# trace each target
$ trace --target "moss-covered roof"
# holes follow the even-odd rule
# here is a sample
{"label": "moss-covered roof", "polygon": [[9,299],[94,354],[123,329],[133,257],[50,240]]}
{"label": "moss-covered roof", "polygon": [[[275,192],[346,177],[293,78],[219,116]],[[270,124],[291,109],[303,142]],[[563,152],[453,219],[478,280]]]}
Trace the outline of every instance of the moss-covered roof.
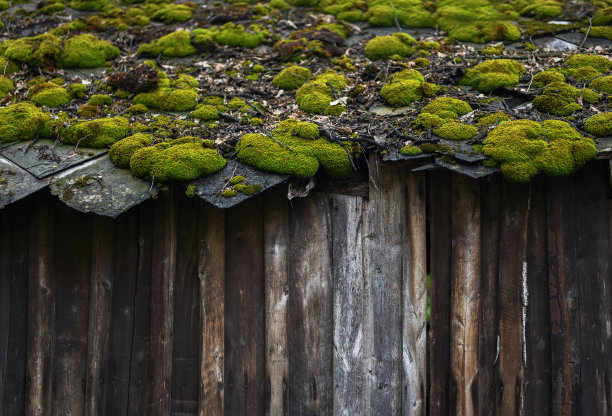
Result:
{"label": "moss-covered roof", "polygon": [[418,168],[433,167],[450,169],[476,178],[501,172],[508,181],[527,182],[537,175],[567,176],[594,158],[609,158],[612,153],[612,104],[610,100],[612,72],[612,1],[603,0],[578,8],[564,0],[461,1],[398,0],[391,5],[383,0],[275,0],[259,2],[246,0],[210,3],[161,0],[48,0],[41,2],[0,2],[0,208],[47,186],[65,202],[78,209],[114,216],[164,190],[173,181],[186,188],[186,197],[201,197],[222,208],[231,206],[292,177],[338,183],[368,176],[367,154],[378,151],[387,162],[411,161]]}

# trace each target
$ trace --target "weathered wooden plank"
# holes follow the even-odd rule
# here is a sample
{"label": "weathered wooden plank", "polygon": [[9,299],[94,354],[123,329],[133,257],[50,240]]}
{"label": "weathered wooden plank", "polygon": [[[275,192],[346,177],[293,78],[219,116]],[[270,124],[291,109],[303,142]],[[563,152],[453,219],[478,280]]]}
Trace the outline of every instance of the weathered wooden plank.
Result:
{"label": "weathered wooden plank", "polygon": [[130,375],[130,366],[134,331],[135,311],[136,285],[138,272],[139,235],[138,231],[139,225],[138,209],[133,209],[114,220],[114,268],[110,317],[109,348],[106,375],[104,414],[121,416],[127,415],[129,399]]}
{"label": "weathered wooden plank", "polygon": [[527,303],[529,270],[527,268],[526,254],[528,222],[528,217],[531,193],[530,185],[512,185],[504,184],[502,194],[501,227],[500,265],[499,282],[499,324],[500,342],[499,353],[500,393],[498,414],[503,415],[514,415],[522,413],[522,400],[524,396],[524,368],[526,360],[524,346],[526,338],[525,325],[526,310],[522,306]]}
{"label": "weathered wooden plank", "polygon": [[28,305],[26,397],[26,415],[33,415],[51,414],[51,399],[52,371],[51,362],[52,340],[54,329],[54,313],[53,302],[55,294],[55,287],[53,267],[53,262],[55,250],[54,238],[55,230],[55,207],[50,198],[38,197],[31,219],[29,231]]}
{"label": "weathered wooden plank", "polygon": [[502,183],[500,175],[485,178],[481,183],[481,289],[479,336],[479,395],[478,404],[479,414],[483,416],[494,416],[496,412],[496,400],[499,387],[498,344],[499,329],[498,324],[498,286],[499,274],[501,205]]}
{"label": "weathered wooden plank", "polygon": [[288,259],[289,237],[287,190],[285,186],[281,186],[266,192],[264,207],[264,252],[265,282],[265,326],[266,330],[265,345],[266,378],[268,386],[268,399],[266,403],[266,415],[288,415],[288,387],[287,311],[288,289]]}
{"label": "weathered wooden plank", "polygon": [[12,252],[13,240],[13,206],[0,211],[0,315],[0,409],[4,409],[5,386],[7,385],[6,367],[8,360],[8,351],[10,324],[11,292],[11,269],[13,258]]}
{"label": "weathered wooden plank", "polygon": [[402,353],[403,357],[402,394],[402,415],[426,415],[426,393],[427,383],[426,365],[427,347],[426,342],[427,330],[426,326],[427,314],[427,252],[426,229],[426,192],[425,173],[408,173],[406,180],[406,224],[404,241],[406,246],[404,250],[402,291],[403,311],[402,333],[403,341]]}
{"label": "weathered wooden plank", "polygon": [[150,371],[151,382],[150,387],[150,395],[153,406],[150,413],[157,415],[169,414],[171,409],[172,349],[173,345],[172,340],[174,317],[174,289],[176,270],[176,210],[174,196],[171,192],[153,206],[154,214],[151,282]]}
{"label": "weathered wooden plank", "polygon": [[288,335],[289,373],[289,415],[331,415],[333,403],[332,351],[333,335],[332,278],[332,251],[330,235],[331,231],[330,198],[328,194],[317,193],[293,202],[293,207],[290,212],[289,227],[290,242],[289,247],[289,287],[288,324],[291,329]]}
{"label": "weathered wooden plank", "polygon": [[567,186],[564,179],[550,178],[548,182],[547,207],[548,215],[548,250],[551,335],[552,414],[562,416],[575,414],[575,407],[578,403],[580,372],[578,303],[574,225],[571,221],[575,217],[574,212],[575,200],[571,186]]}
{"label": "weathered wooden plank", "polygon": [[225,369],[224,412],[229,415],[239,414],[260,415],[264,413],[265,384],[264,361],[264,303],[263,200],[260,196],[227,211],[226,239],[225,324]]}
{"label": "weathered wooden plank", "polygon": [[54,244],[56,248],[54,254],[55,299],[54,306],[55,315],[53,349],[52,414],[67,414],[76,415],[85,414],[85,396],[87,372],[87,353],[90,282],[92,251],[91,239],[93,216],[81,214],[69,208],[60,207],[57,213]]}
{"label": "weathered wooden plank", "polygon": [[374,155],[370,160],[370,197],[365,209],[365,226],[366,232],[364,244],[364,279],[366,312],[364,318],[364,338],[363,343],[365,362],[366,382],[363,395],[366,413],[391,414],[400,414],[402,403],[402,310],[401,291],[404,254],[403,231],[406,221],[404,186],[405,170],[399,166],[380,164]]}
{"label": "weathered wooden plank", "polygon": [[612,404],[609,400],[612,396],[612,318],[610,313],[612,306],[610,279],[612,272],[609,242],[608,204],[605,193],[607,167],[605,162],[595,162],[586,167],[571,179],[575,197],[574,202],[577,206],[576,215],[572,222],[576,230],[576,267],[580,321],[580,354],[581,358],[580,377],[581,393],[579,407],[575,413],[586,415],[612,415]]}
{"label": "weathered wooden plank", "polygon": [[174,295],[174,314],[172,358],[171,414],[189,415],[197,415],[200,391],[199,384],[199,354],[199,347],[201,334],[199,332],[200,316],[198,262],[199,252],[197,227],[197,222],[199,218],[198,210],[205,206],[204,201],[187,198],[181,195],[178,201],[177,214],[177,238],[176,277]]}
{"label": "weathered wooden plank", "polygon": [[524,379],[524,414],[551,415],[551,370],[550,341],[550,320],[548,284],[547,226],[546,189],[546,181],[539,177],[532,184],[531,202],[528,223],[527,250],[527,266],[528,276],[527,283],[528,295],[526,313],[526,369]]}
{"label": "weathered wooden plank", "polygon": [[108,354],[110,315],[112,287],[114,268],[113,246],[114,242],[114,229],[112,219],[97,216],[93,218],[93,239],[90,285],[89,327],[88,334],[87,368],[86,391],[85,399],[86,403],[86,415],[97,415],[102,413],[106,374],[106,367]]}
{"label": "weathered wooden plank", "polygon": [[452,257],[451,330],[450,354],[451,360],[451,398],[450,411],[459,414],[475,414],[478,409],[478,337],[480,302],[480,276],[481,272],[480,259],[480,191],[478,182],[454,173],[451,177],[452,211]]}
{"label": "weathered wooden plank", "polygon": [[451,210],[450,173],[446,171],[434,171],[429,174],[430,253],[431,294],[429,347],[430,345],[430,380],[429,403],[431,415],[449,415],[449,406],[450,332],[451,265]]}
{"label": "weathered wooden plank", "polygon": [[225,290],[225,211],[216,208],[208,204],[199,209],[198,234],[199,241],[198,270],[200,282],[200,308],[201,330],[200,387],[199,412],[200,416],[224,415],[224,332]]}
{"label": "weathered wooden plank", "polygon": [[366,375],[363,366],[364,360],[362,343],[364,331],[364,280],[363,269],[364,203],[362,197],[333,195],[332,224],[333,276],[334,352],[334,399],[333,414],[338,415],[345,415],[349,416],[367,413],[365,407],[363,393]]}

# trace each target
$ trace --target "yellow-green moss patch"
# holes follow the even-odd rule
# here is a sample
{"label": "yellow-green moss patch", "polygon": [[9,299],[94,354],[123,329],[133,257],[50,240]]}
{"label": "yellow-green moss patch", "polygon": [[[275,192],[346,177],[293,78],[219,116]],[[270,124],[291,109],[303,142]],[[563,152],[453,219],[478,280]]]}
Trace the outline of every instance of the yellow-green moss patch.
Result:
{"label": "yellow-green moss patch", "polygon": [[612,136],[612,113],[608,112],[609,113],[602,113],[596,114],[587,119],[583,127],[586,132],[595,136],[603,137],[606,136]]}
{"label": "yellow-green moss patch", "polygon": [[411,55],[415,50],[413,46],[416,42],[412,36],[404,33],[396,33],[392,35],[375,37],[366,44],[364,52],[369,59],[374,60],[386,59],[394,55],[398,55],[403,57]]}
{"label": "yellow-green moss patch", "polygon": [[109,156],[115,165],[122,168],[129,168],[130,159],[136,151],[144,147],[154,144],[155,140],[152,134],[138,133],[124,138],[114,143],[109,150]]}
{"label": "yellow-green moss patch", "polygon": [[390,105],[394,107],[399,107],[406,106],[413,102],[418,101],[425,97],[432,97],[439,89],[438,85],[426,83],[421,73],[415,70],[407,69],[391,75],[386,83],[381,90],[381,97]]}
{"label": "yellow-green moss patch", "polygon": [[196,91],[190,89],[164,88],[162,87],[152,92],[142,93],[136,95],[132,100],[133,104],[142,104],[150,108],[168,111],[186,111],[193,110],[196,106],[198,95]]}
{"label": "yellow-green moss patch", "polygon": [[30,140],[36,137],[45,138],[52,138],[54,133],[53,122],[51,115],[28,102],[21,102],[23,103],[14,104],[0,109],[0,142],[7,143],[22,140]]}
{"label": "yellow-green moss patch", "polygon": [[42,83],[33,86],[28,93],[28,99],[29,99],[36,104],[41,106],[56,107],[67,104],[70,100],[70,94],[62,87],[52,83]]}
{"label": "yellow-green moss patch", "polygon": [[306,82],[312,78],[312,72],[307,68],[299,66],[292,66],[284,69],[272,79],[273,84],[282,89],[289,90],[296,89],[302,86]]}
{"label": "yellow-green moss patch", "polygon": [[593,103],[597,102],[601,97],[591,89],[587,89],[583,90],[575,88],[568,84],[560,82],[553,82],[546,87],[540,96],[536,97],[533,101],[533,106],[540,111],[550,114],[560,116],[569,116],[574,112],[582,109],[582,105],[578,101],[581,96],[584,102]]}
{"label": "yellow-green moss patch", "polygon": [[483,62],[468,70],[466,74],[459,83],[462,85],[469,85],[481,92],[488,93],[502,87],[507,87],[517,85],[521,76],[525,73],[526,69],[522,64],[514,60],[508,59],[497,59],[495,60],[488,60]]}
{"label": "yellow-green moss patch", "polygon": [[125,137],[129,132],[129,123],[127,119],[123,117],[116,117],[112,118],[105,118],[77,123],[70,126],[62,136],[63,142],[71,144],[78,144],[83,147],[89,147],[100,148],[112,145],[119,140]]}
{"label": "yellow-green moss patch", "polygon": [[336,99],[336,95],[343,92],[347,85],[347,81],[343,76],[333,72],[328,72],[316,77],[299,88],[296,93],[296,101],[301,109],[306,112],[314,114],[319,114],[324,112],[330,105],[330,103]]}

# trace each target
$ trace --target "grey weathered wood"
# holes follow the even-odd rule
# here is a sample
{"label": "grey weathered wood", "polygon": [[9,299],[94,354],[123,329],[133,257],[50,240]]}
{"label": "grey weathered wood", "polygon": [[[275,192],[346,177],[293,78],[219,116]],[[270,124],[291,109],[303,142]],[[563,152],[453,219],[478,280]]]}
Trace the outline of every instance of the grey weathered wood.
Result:
{"label": "grey weathered wood", "polygon": [[334,353],[334,414],[350,416],[367,413],[364,404],[363,390],[366,376],[363,365],[364,305],[363,245],[364,229],[363,207],[364,203],[362,197],[334,195],[332,215],[333,273]]}
{"label": "grey weathered wood", "polygon": [[478,351],[479,341],[478,337],[480,302],[480,193],[478,181],[453,173],[451,177],[452,192],[452,272],[451,329],[450,355],[451,359],[451,413],[474,415],[478,410]]}
{"label": "grey weathered wood", "polygon": [[223,415],[224,403],[224,325],[225,265],[225,211],[206,205],[199,210],[198,229],[199,246],[198,265],[198,272],[200,283],[200,317],[201,321],[200,356],[200,385],[199,416],[206,416]]}
{"label": "grey weathered wood", "polygon": [[288,334],[289,374],[289,415],[331,415],[333,402],[332,351],[333,339],[332,278],[332,250],[329,235],[331,231],[330,214],[330,200],[327,194],[317,193],[305,198],[293,201],[293,207],[290,213],[289,231],[290,241],[289,287],[288,324],[292,331]]}
{"label": "grey weathered wood", "polygon": [[363,354],[365,358],[365,386],[363,394],[366,413],[400,414],[402,405],[402,308],[401,291],[404,254],[403,230],[406,222],[405,200],[404,189],[405,171],[398,166],[379,163],[374,155],[370,160],[370,196],[365,208],[364,275],[364,293],[366,308],[364,320]]}
{"label": "grey weathered wood", "polygon": [[102,414],[109,338],[110,315],[114,262],[113,254],[114,232],[113,221],[107,218],[96,216],[93,220],[93,239],[90,285],[90,305],[89,309],[86,396],[86,415],[97,415]]}
{"label": "grey weathered wood", "polygon": [[266,415],[288,415],[288,359],[287,334],[288,268],[288,259],[289,237],[287,190],[284,186],[268,191],[265,196],[264,211],[264,253],[265,283],[265,319],[266,337],[265,341],[266,377],[268,385],[268,397],[266,409]]}
{"label": "grey weathered wood", "polygon": [[0,230],[2,230],[2,237],[0,240],[0,409],[4,409],[5,386],[11,382],[7,379],[6,370],[8,355],[9,334],[10,328],[11,286],[11,277],[13,234],[12,230],[13,212],[13,206],[0,212]]}
{"label": "grey weathered wood", "polygon": [[406,180],[406,224],[404,240],[405,244],[403,264],[402,298],[403,304],[402,335],[403,339],[402,354],[402,359],[404,371],[402,377],[403,388],[402,407],[402,415],[426,415],[426,369],[427,365],[426,358],[427,347],[426,343],[427,331],[426,323],[427,317],[427,253],[426,230],[426,192],[425,173],[408,173]]}

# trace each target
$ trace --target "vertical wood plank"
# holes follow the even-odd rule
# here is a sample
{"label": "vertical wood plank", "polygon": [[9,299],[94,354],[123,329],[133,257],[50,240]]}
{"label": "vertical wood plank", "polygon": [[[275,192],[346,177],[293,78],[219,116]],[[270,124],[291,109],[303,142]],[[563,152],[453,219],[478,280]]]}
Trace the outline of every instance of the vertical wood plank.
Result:
{"label": "vertical wood plank", "polygon": [[288,317],[291,330],[288,334],[289,362],[289,415],[329,415],[333,407],[332,345],[333,339],[332,276],[332,251],[330,235],[331,231],[330,200],[327,194],[316,193],[294,202],[290,215],[289,230],[290,242],[289,257],[291,261],[289,265],[289,303]]}
{"label": "vertical wood plank", "polygon": [[90,283],[92,252],[91,236],[92,232],[93,216],[81,214],[67,207],[59,207],[57,217],[54,242],[56,249],[54,253],[55,299],[55,316],[53,349],[52,414],[67,414],[76,415],[85,414],[85,396],[87,372],[87,351]]}
{"label": "vertical wood plank", "polygon": [[500,365],[499,369],[500,375],[500,415],[510,415],[523,414],[524,382],[524,368],[526,360],[524,346],[526,334],[524,326],[525,320],[523,306],[527,302],[528,288],[527,284],[530,273],[527,267],[526,257],[528,216],[531,193],[530,185],[512,185],[504,184],[502,195],[500,266],[499,289],[499,316],[500,350],[499,355]]}
{"label": "vertical wood plank", "polygon": [[127,415],[129,400],[130,376],[130,365],[134,334],[136,283],[138,275],[139,232],[139,209],[135,208],[123,214],[114,221],[114,267],[110,316],[109,348],[106,374],[105,397],[105,404],[103,414],[122,416]]}
{"label": "vertical wood plank", "polygon": [[259,196],[227,211],[226,237],[225,326],[225,377],[224,403],[226,415],[238,414],[259,415],[264,414],[265,383],[264,362],[264,302],[263,199]]}
{"label": "vertical wood plank", "polygon": [[172,361],[171,412],[177,415],[194,415],[198,413],[199,407],[199,347],[201,334],[199,332],[200,321],[199,282],[198,266],[199,248],[198,244],[199,238],[197,233],[199,215],[198,210],[205,205],[203,201],[189,198],[179,195],[177,213],[177,238],[176,277],[174,295],[174,319],[172,339]]}
{"label": "vertical wood plank", "polygon": [[430,382],[429,403],[430,415],[449,415],[449,387],[450,379],[449,375],[450,363],[450,309],[451,289],[451,243],[452,239],[451,230],[451,194],[450,173],[446,171],[432,171],[429,178],[430,251],[431,294],[430,327],[429,345],[430,349]]}
{"label": "vertical wood plank", "polygon": [[402,307],[401,292],[404,252],[403,231],[406,219],[404,186],[405,178],[405,170],[397,166],[386,165],[378,162],[374,154],[370,160],[370,199],[366,205],[365,214],[364,268],[366,313],[364,319],[364,349],[366,380],[364,395],[366,413],[393,414],[400,414],[402,403]]}
{"label": "vertical wood plank", "polygon": [[153,406],[150,413],[156,415],[169,414],[171,409],[172,349],[173,345],[172,340],[174,317],[174,288],[176,269],[176,210],[174,196],[172,191],[154,205],[153,245],[152,258],[151,289],[150,368],[151,386],[150,395]]}
{"label": "vertical wood plank", "polygon": [[499,272],[501,205],[502,185],[501,176],[497,175],[484,180],[481,184],[481,254],[481,292],[479,338],[479,397],[478,406],[480,416],[496,416],[496,400],[499,387],[498,344],[499,329],[498,324],[498,290]]}
{"label": "vertical wood plank", "polygon": [[426,230],[426,192],[425,173],[408,173],[406,180],[407,187],[406,198],[406,224],[404,240],[407,246],[404,250],[402,295],[403,303],[403,339],[402,358],[404,371],[402,376],[403,387],[402,391],[403,395],[402,415],[426,415],[426,353],[427,349],[426,340],[427,332],[426,328],[427,310],[427,253]]}
{"label": "vertical wood plank", "polygon": [[350,416],[367,413],[364,404],[363,392],[365,381],[365,374],[363,366],[364,304],[363,248],[364,224],[363,211],[364,205],[362,197],[334,195],[332,215],[333,282],[334,346],[334,414]]}
{"label": "vertical wood plank", "polygon": [[451,177],[452,209],[452,283],[451,308],[451,386],[451,413],[472,415],[478,411],[478,351],[479,341],[478,337],[480,302],[480,275],[481,271],[480,260],[480,193],[478,182],[454,173]]}
{"label": "vertical wood plank", "polygon": [[282,186],[266,192],[265,198],[264,219],[265,314],[265,323],[266,333],[265,346],[266,378],[268,386],[268,399],[265,413],[269,416],[288,414],[288,387],[287,311],[288,289],[288,265],[289,233],[288,204],[286,196],[286,187]]}
{"label": "vertical wood plank", "polygon": [[110,315],[114,260],[113,253],[114,233],[113,220],[95,215],[93,219],[93,241],[90,286],[90,295],[87,365],[86,394],[86,415],[97,415],[102,414],[108,352]]}
{"label": "vertical wood plank", "polygon": [[4,401],[5,395],[5,387],[9,381],[6,374],[6,369],[8,361],[8,351],[10,324],[11,292],[11,269],[13,258],[12,250],[13,244],[13,234],[12,230],[13,218],[13,206],[0,211],[0,312],[0,409],[5,409]]}
{"label": "vertical wood plank", "polygon": [[199,209],[198,233],[199,241],[198,270],[200,285],[201,353],[200,364],[200,388],[199,411],[200,416],[215,416],[224,414],[224,337],[225,285],[225,211],[206,205]]}
{"label": "vertical wood plank", "polygon": [[51,366],[52,340],[55,320],[53,302],[55,292],[53,272],[55,221],[55,207],[50,198],[39,197],[36,202],[36,207],[33,211],[29,231],[28,305],[27,367],[26,384],[26,415],[42,415],[51,413],[51,402],[52,370]]}

